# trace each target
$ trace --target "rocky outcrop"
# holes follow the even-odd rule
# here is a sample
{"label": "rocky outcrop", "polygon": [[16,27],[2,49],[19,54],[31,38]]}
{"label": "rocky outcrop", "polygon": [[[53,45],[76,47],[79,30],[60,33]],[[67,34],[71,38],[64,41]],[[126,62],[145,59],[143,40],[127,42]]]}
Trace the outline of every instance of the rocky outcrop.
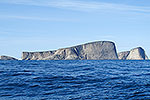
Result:
{"label": "rocky outcrop", "polygon": [[148,58],[143,48],[139,47],[133,49],[132,50],[118,53],[118,58],[121,60],[148,60]]}
{"label": "rocky outcrop", "polygon": [[130,52],[131,51],[124,51],[126,52],[122,52],[118,53],[118,59],[122,60],[126,60],[126,59],[128,56]]}
{"label": "rocky outcrop", "polygon": [[6,56],[5,56],[0,56],[0,60],[19,60],[15,58],[14,57]]}
{"label": "rocky outcrop", "polygon": [[116,52],[116,48],[114,43],[109,41],[100,41],[96,42],[93,42],[81,45],[71,47],[67,48],[64,48],[52,51],[38,52],[23,52],[22,55],[22,60],[113,60],[118,59],[118,56]]}

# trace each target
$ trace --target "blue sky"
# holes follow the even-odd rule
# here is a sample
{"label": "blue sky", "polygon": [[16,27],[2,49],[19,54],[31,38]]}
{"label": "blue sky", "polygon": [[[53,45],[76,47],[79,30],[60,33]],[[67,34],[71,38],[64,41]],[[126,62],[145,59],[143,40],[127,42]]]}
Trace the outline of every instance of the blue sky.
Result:
{"label": "blue sky", "polygon": [[0,55],[8,55],[20,58],[23,51],[43,51],[52,50],[65,47],[73,46],[79,44],[95,41],[99,41],[106,40],[112,41],[116,43],[117,48],[117,52],[129,50],[135,47],[142,46],[145,50],[149,57],[150,55],[150,38],[149,40],[150,34],[150,0],[0,0]]}

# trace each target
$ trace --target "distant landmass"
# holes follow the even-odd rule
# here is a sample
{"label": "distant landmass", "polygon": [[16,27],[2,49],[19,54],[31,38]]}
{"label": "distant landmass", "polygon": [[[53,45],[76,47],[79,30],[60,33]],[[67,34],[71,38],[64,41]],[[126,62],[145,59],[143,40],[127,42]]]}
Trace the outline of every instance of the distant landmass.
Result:
{"label": "distant landmass", "polygon": [[64,48],[52,51],[38,52],[23,52],[22,57],[23,60],[109,60],[113,59],[114,60],[118,59],[118,58],[115,45],[113,42],[105,41],[97,41],[99,42],[94,42],[88,43],[81,45],[79,45],[67,48]]}
{"label": "distant landmass", "polygon": [[121,60],[148,60],[148,56],[146,55],[144,49],[140,47],[136,47],[138,48],[131,49],[130,51],[126,51],[118,53],[118,58]]}
{"label": "distant landmass", "polygon": [[[58,49],[58,50],[49,51],[35,52],[23,52],[22,55],[22,60],[148,60],[148,58],[143,48],[142,47],[138,47],[130,50],[131,51],[128,51],[117,53],[116,47],[114,42],[108,41],[98,41],[96,42],[92,42],[84,44],[71,47]],[[17,60],[17,59],[12,57],[6,56],[2,56],[1,55],[0,60]]]}
{"label": "distant landmass", "polygon": [[13,57],[7,56],[6,56],[2,55],[4,56],[0,56],[0,60],[19,60]]}

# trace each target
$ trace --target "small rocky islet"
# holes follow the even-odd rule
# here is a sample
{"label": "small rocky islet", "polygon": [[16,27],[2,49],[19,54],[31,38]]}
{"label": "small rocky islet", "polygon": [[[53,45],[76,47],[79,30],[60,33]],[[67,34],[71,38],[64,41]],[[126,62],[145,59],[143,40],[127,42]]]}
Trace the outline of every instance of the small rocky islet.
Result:
{"label": "small rocky islet", "polygon": [[[130,50],[131,51],[126,51],[117,53],[116,47],[114,42],[108,41],[95,41],[97,42],[92,42],[84,44],[71,47],[58,49],[58,50],[49,51],[35,52],[23,52],[22,55],[22,60],[148,60],[148,56],[146,55],[145,51],[142,47],[138,47]],[[13,57],[5,56],[0,56],[0,60],[19,60]]]}
{"label": "small rocky islet", "polygon": [[13,57],[2,55],[1,57],[0,55],[0,60],[19,60]]}
{"label": "small rocky islet", "polygon": [[148,60],[148,56],[146,54],[144,49],[140,47],[136,47],[138,48],[131,49],[130,51],[126,51],[118,53],[118,59],[123,60]]}

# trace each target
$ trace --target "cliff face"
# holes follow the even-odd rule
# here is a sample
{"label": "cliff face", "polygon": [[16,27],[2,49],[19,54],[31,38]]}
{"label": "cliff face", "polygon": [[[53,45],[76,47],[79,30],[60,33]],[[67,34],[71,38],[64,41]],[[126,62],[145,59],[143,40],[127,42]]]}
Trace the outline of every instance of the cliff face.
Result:
{"label": "cliff face", "polygon": [[121,60],[148,60],[148,58],[143,48],[139,47],[138,47],[136,48],[135,48],[129,51],[123,52],[118,53],[118,58]]}
{"label": "cliff face", "polygon": [[108,59],[113,60],[118,59],[118,56],[116,52],[116,48],[114,43],[113,42],[105,41],[99,41],[97,42],[93,42],[81,45],[75,46],[68,48],[64,48],[52,51],[38,52],[23,52],[22,56],[22,60],[110,60]]}
{"label": "cliff face", "polygon": [[0,56],[0,60],[16,60],[18,59],[8,56]]}

